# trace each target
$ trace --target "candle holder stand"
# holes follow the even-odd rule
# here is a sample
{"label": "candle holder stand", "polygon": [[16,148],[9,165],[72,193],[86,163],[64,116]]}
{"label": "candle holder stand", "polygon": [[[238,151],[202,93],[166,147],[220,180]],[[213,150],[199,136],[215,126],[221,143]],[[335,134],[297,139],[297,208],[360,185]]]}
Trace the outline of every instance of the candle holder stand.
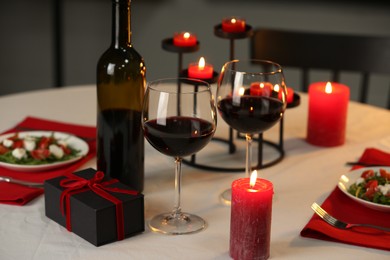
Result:
{"label": "candle holder stand", "polygon": [[196,43],[197,44],[193,46],[189,46],[183,47],[174,45],[173,42],[173,38],[167,38],[162,41],[162,48],[167,51],[177,53],[178,55],[178,73],[179,77],[183,69],[182,67],[183,65],[183,53],[190,53],[195,52],[199,50],[199,46],[200,44],[198,40]]}
{"label": "candle holder stand", "polygon": [[[257,164],[251,168],[253,169],[261,169],[275,165],[283,159],[285,154],[283,141],[284,123],[284,115],[279,122],[279,142],[276,143],[263,138],[263,134],[258,134],[259,137],[252,139],[258,143],[258,149]],[[162,41],[162,48],[167,51],[178,53],[178,76],[184,78],[188,78],[188,69],[183,70],[182,66],[183,64],[183,53],[195,52],[199,50],[199,41],[196,45],[189,47],[181,47],[173,45],[173,38],[169,38]],[[224,32],[222,29],[222,24],[214,26],[214,34],[221,38],[230,40],[229,57],[230,60],[234,60],[235,52],[234,41],[238,39],[243,39],[252,37],[253,33],[252,27],[246,24],[244,32],[234,33]],[[214,166],[197,162],[196,158],[196,154],[192,155],[190,160],[183,159],[183,163],[200,169],[225,172],[240,172],[245,171],[245,167],[231,168]],[[236,150],[236,146],[234,142],[233,128],[229,127],[228,139],[215,137],[211,140],[221,142],[228,144],[228,153],[233,154]],[[279,154],[276,158],[266,163],[263,163],[263,148],[264,144],[274,149]],[[294,92],[293,101],[287,105],[287,108],[292,108],[300,105],[300,96]],[[218,73],[214,71],[211,79],[201,79],[211,84],[216,83],[218,79]],[[237,132],[236,139],[246,139],[241,133]],[[178,87],[180,88],[180,83]]]}

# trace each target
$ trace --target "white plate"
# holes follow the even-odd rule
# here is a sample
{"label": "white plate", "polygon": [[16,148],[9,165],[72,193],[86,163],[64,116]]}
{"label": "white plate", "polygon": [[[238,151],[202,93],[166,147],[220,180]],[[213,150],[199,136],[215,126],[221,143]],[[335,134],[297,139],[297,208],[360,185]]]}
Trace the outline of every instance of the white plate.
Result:
{"label": "white plate", "polygon": [[367,170],[371,169],[375,171],[375,172],[379,171],[380,168],[390,171],[390,167],[367,167],[365,168],[361,168],[354,170],[351,171],[340,177],[338,184],[338,186],[347,196],[361,204],[369,208],[377,210],[386,212],[390,212],[390,206],[388,205],[384,205],[371,202],[358,198],[348,193],[348,189],[350,185],[354,184],[364,171]]}
{"label": "white plate", "polygon": [[[35,165],[23,165],[0,162],[0,166],[6,168],[17,171],[30,172],[34,172],[50,170],[59,167],[72,163],[79,160],[87,154],[89,150],[88,144],[83,140],[77,137],[72,134],[62,132],[50,131],[27,131],[25,132],[20,132],[18,133],[20,137],[31,136],[35,136],[39,137],[46,136],[50,136],[54,133],[54,138],[59,139],[66,139],[66,142],[73,148],[80,151],[77,157],[72,158],[66,161],[56,162],[47,164]],[[16,134],[14,133],[8,133],[10,134],[0,135],[0,143],[5,139]]]}

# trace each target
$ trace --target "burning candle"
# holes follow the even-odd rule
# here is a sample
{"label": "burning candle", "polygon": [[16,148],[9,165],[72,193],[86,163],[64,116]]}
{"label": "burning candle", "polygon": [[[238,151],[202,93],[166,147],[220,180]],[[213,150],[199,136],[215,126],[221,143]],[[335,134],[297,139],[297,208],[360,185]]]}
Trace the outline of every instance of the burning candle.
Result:
{"label": "burning candle", "polygon": [[201,57],[198,63],[191,63],[188,68],[188,76],[189,78],[204,79],[208,79],[212,78],[213,74],[213,66],[209,64],[206,64],[205,59],[202,57]]}
{"label": "burning candle", "polygon": [[250,86],[250,95],[255,96],[261,96],[259,95],[266,96],[270,96],[273,88],[273,85],[269,82],[252,82]]}
{"label": "burning candle", "polygon": [[287,103],[292,103],[294,99],[294,90],[291,88],[287,87],[286,89],[287,95]]}
{"label": "burning candle", "polygon": [[244,32],[246,28],[246,21],[243,19],[236,17],[227,17],[229,18],[224,18],[222,21],[222,30],[226,32],[233,33],[235,33]]}
{"label": "burning candle", "polygon": [[312,144],[320,146],[326,146],[328,147],[342,145],[345,141],[346,123],[349,98],[349,88],[343,84],[326,82],[319,82],[309,85],[309,109],[307,133],[307,141]]}
{"label": "burning candle", "polygon": [[253,171],[250,178],[243,178],[236,180],[232,183],[231,220],[230,233],[230,256],[234,259],[239,259],[243,260],[250,259],[267,259],[270,254],[270,245],[271,223],[273,188],[273,184],[267,180],[257,178],[257,171]]}
{"label": "burning candle", "polygon": [[175,34],[173,38],[173,43],[175,46],[184,47],[188,47],[195,46],[197,43],[197,39],[196,35],[192,34],[189,32],[182,32],[178,33],[175,33]]}

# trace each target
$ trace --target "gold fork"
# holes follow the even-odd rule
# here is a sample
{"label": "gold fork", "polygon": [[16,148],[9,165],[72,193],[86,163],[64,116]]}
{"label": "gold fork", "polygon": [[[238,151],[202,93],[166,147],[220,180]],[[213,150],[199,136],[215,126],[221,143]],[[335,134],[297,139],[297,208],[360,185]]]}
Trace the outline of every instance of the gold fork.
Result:
{"label": "gold fork", "polygon": [[315,213],[319,216],[329,224],[337,228],[342,229],[348,229],[354,227],[360,226],[364,227],[368,227],[380,230],[387,232],[390,232],[390,228],[382,227],[369,224],[356,224],[346,223],[335,218],[328,213],[316,203],[314,202],[311,206],[311,207],[315,212]]}

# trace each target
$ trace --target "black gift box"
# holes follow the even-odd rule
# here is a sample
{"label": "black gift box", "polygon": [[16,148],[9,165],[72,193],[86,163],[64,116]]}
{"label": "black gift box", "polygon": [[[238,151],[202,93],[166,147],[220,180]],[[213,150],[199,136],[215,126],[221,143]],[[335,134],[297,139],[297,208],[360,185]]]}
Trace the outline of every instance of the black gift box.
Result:
{"label": "black gift box", "polygon": [[[70,196],[70,209],[71,231],[96,246],[100,246],[118,240],[116,217],[116,208],[115,204],[97,194],[90,189]],[[113,196],[122,201],[123,209],[124,233],[125,238],[144,231],[144,197],[142,194],[132,195],[114,192],[108,192]],[[67,177],[62,176],[45,181],[44,187],[45,191],[45,210],[46,216],[63,226],[66,227],[66,216],[62,213],[60,203],[61,194],[66,188],[60,186],[60,181]],[[89,180],[94,177],[96,170],[89,168],[72,174],[83,178]],[[117,182],[109,185],[109,187],[131,190],[131,188],[121,183]],[[106,176],[102,182],[109,180]]]}

